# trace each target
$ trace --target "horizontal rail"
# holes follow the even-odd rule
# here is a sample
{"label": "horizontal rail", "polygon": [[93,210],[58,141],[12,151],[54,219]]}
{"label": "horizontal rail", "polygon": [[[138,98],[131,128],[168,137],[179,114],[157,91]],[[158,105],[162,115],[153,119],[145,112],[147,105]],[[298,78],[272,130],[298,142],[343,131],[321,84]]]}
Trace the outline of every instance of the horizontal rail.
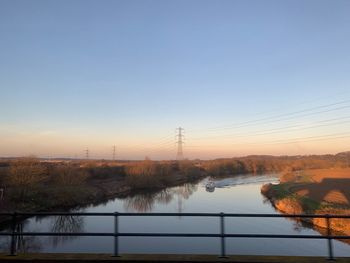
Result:
{"label": "horizontal rail", "polygon": [[[350,240],[350,236],[346,235],[332,235],[330,221],[335,218],[350,219],[350,215],[314,214],[260,214],[238,213],[149,213],[109,212],[105,213],[97,212],[11,212],[6,213],[0,213],[0,217],[5,216],[11,217],[12,221],[12,225],[11,232],[6,231],[0,232],[0,236],[11,236],[11,250],[10,255],[15,255],[17,250],[16,245],[16,239],[21,236],[65,236],[98,237],[114,237],[114,256],[119,256],[119,237],[182,237],[205,238],[220,238],[221,242],[221,257],[226,257],[226,251],[225,238],[252,238],[295,239],[320,239],[327,240],[328,245],[329,259],[334,259],[332,239],[346,240]],[[243,234],[235,233],[231,234],[225,233],[225,225],[224,218],[283,218],[322,218],[326,220],[327,230],[327,235],[301,235],[279,234]],[[141,233],[119,232],[119,217],[171,217],[173,216],[182,217],[215,217],[220,219],[220,233]],[[19,232],[16,228],[17,223],[24,217],[30,217],[33,216],[97,216],[110,217],[114,218],[114,232],[26,232]]]}
{"label": "horizontal rail", "polygon": [[281,238],[312,239],[326,239],[330,238],[337,239],[350,239],[350,236],[346,236],[338,235],[334,236],[332,235],[328,236],[314,235],[307,235],[269,234],[224,234],[202,233],[120,233],[116,234],[108,232],[94,232],[74,233],[66,232],[62,233],[48,232],[0,232],[0,236],[18,235],[25,236],[100,236],[104,237],[108,236],[112,237],[116,236],[133,237],[224,237],[231,238],[235,237],[248,238]]}
{"label": "horizontal rail", "polygon": [[[113,216],[117,214],[120,216],[130,216],[135,217],[142,216],[156,216],[158,217],[167,216],[165,217],[172,216],[201,217],[222,217],[221,213],[130,213],[126,212],[118,213],[112,213],[74,212],[38,212],[34,213],[30,212],[16,212],[12,213],[0,213],[0,216],[12,216],[15,214],[18,216]],[[322,214],[261,214],[239,213],[224,213],[224,217],[240,217],[263,218],[337,218],[350,219],[350,215],[344,215]]]}

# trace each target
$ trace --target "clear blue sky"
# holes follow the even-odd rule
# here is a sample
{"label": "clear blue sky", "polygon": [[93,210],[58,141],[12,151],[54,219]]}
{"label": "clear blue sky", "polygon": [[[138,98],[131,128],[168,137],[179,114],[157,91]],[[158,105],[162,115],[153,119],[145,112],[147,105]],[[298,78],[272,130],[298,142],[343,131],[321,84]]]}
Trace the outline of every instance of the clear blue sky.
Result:
{"label": "clear blue sky", "polygon": [[[112,144],[119,146],[121,158],[142,158],[146,153],[140,147],[154,148],[156,144],[171,146],[175,127],[182,126],[187,130],[187,145],[199,147],[191,138],[207,136],[206,129],[228,125],[329,104],[350,98],[350,0],[232,1],[193,1],[189,0],[163,1],[106,1],[0,0],[0,136],[0,156],[35,154],[42,156],[80,156],[85,147],[89,147],[96,157],[109,157]],[[218,151],[203,156],[204,148],[188,157],[212,157],[255,153],[298,154],[343,150],[340,148],[314,148],[300,145],[296,148],[265,149],[261,148]],[[316,115],[310,119],[302,118],[295,120],[302,124],[350,115],[348,108],[326,116]],[[318,129],[308,134],[277,135],[284,139],[302,138],[322,132]],[[343,126],[323,133],[346,132],[348,127]],[[270,123],[267,128],[288,126],[286,123]],[[169,150],[163,158],[171,158],[175,154]],[[212,140],[212,144],[223,145],[221,141]],[[267,129],[258,126],[252,132]],[[157,158],[162,157],[156,148]],[[221,129],[217,134],[225,133]]]}

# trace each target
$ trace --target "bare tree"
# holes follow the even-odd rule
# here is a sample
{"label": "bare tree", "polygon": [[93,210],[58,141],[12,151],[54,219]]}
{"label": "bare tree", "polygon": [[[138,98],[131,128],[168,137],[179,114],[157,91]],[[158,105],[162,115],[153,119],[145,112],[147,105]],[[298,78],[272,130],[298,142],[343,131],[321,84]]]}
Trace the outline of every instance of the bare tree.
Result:
{"label": "bare tree", "polygon": [[36,157],[24,157],[16,160],[11,163],[10,166],[7,178],[7,182],[9,186],[13,186],[18,194],[18,198],[22,201],[24,201],[29,191],[30,191],[41,182],[47,178],[47,174],[45,168]]}
{"label": "bare tree", "polygon": [[80,169],[69,164],[62,164],[55,169],[54,178],[54,179],[58,184],[65,185],[78,185],[82,183],[87,179],[88,175],[88,173],[84,170]]}

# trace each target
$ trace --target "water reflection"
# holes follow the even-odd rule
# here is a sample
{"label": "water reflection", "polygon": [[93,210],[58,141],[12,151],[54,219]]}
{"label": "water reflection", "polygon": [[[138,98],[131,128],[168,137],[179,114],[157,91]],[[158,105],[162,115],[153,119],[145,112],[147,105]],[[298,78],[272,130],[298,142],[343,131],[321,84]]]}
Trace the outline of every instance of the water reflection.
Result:
{"label": "water reflection", "polygon": [[160,191],[155,198],[155,202],[166,205],[170,203],[173,199],[173,197],[172,193],[169,189],[165,189],[165,190]]}
{"label": "water reflection", "polygon": [[140,212],[147,212],[152,210],[158,194],[154,193],[145,193],[137,195],[130,197],[129,197],[125,200],[123,205],[125,210],[129,212],[135,211]]}
{"label": "water reflection", "polygon": [[[14,237],[15,251],[18,253],[28,253],[39,252],[42,248],[42,244],[38,238],[39,237],[31,236],[26,236],[18,235]],[[11,238],[9,237],[5,237],[1,239],[0,248],[1,251],[7,251],[9,252],[11,248]],[[29,223],[29,220],[23,220],[25,221],[18,222],[15,227],[15,231],[19,233],[23,233],[26,225]]]}
{"label": "water reflection", "polygon": [[154,206],[161,204],[167,205],[176,197],[178,201],[178,209],[180,213],[183,209],[183,199],[187,200],[193,193],[197,191],[198,187],[196,184],[184,184],[184,185],[167,189],[162,190],[157,192],[150,192],[139,194],[126,198],[123,203],[123,206],[126,211],[133,212],[149,212],[153,210]]}
{"label": "water reflection", "polygon": [[[319,227],[313,224],[311,220],[309,222],[308,220],[304,218],[304,219],[297,217],[284,217],[284,219],[289,221],[292,222],[293,228],[293,230],[297,232],[301,232],[306,228],[312,229],[318,232],[322,235],[324,236],[328,235],[327,229]],[[266,198],[266,196],[262,194],[261,194],[263,199],[262,200],[264,205],[269,205],[278,213],[280,213],[284,214],[278,210],[273,204],[270,199]],[[347,235],[342,232],[333,230],[330,232],[334,235],[340,235],[338,236]],[[347,244],[350,244],[350,240],[346,239],[345,240],[337,239],[337,240]]]}
{"label": "water reflection", "polygon": [[184,209],[184,200],[188,200],[191,195],[195,192],[196,192],[198,188],[197,184],[185,184],[185,185],[173,188],[174,195],[176,195],[177,199],[177,211],[178,213],[182,213]]}
{"label": "water reflection", "polygon": [[[84,232],[84,217],[80,216],[57,216],[53,218],[52,226],[51,227],[50,232],[59,233],[75,233]],[[72,240],[78,238],[78,236],[52,236],[51,239],[53,246],[56,247],[61,244],[68,240]]]}
{"label": "water reflection", "polygon": [[[178,212],[198,212],[255,213],[277,213],[269,201],[264,198],[260,192],[261,185],[267,181],[272,183],[279,180],[271,175],[258,176],[247,175],[228,178],[223,177],[212,179],[218,187],[214,193],[207,193],[205,187],[206,183],[210,178],[205,179],[196,184],[188,184],[155,192],[144,192],[127,198],[111,200],[105,205],[101,204],[85,208],[85,212],[108,212],[121,211],[146,212],[153,211],[169,213],[176,207]],[[145,237],[126,238],[122,237],[120,241],[120,253],[151,253],[186,254],[190,253],[207,254],[214,254],[219,252],[218,239],[202,239],[153,238]],[[269,239],[263,240],[227,239],[227,253],[234,254],[296,255],[319,256],[326,253],[324,240],[283,240]],[[173,217],[166,218],[154,217],[148,219],[137,217],[128,217],[120,220],[120,231],[127,232],[155,232],[218,233],[218,220],[209,218]],[[58,253],[62,252],[71,253],[112,253],[113,238],[81,237],[38,237],[41,243],[36,239],[28,238],[16,241],[20,251],[38,251],[50,253]],[[113,219],[105,217],[66,217],[52,217],[32,218],[25,222],[25,231],[53,231],[57,233],[70,232],[84,232],[84,228],[87,232],[113,232]],[[305,228],[305,223],[285,218],[274,219],[270,218],[261,219],[249,218],[232,218],[225,221],[227,233],[266,234],[318,234],[309,227]],[[349,246],[335,240],[334,247],[337,256],[349,256]],[[1,250],[8,254],[10,245],[10,239],[0,238]]]}
{"label": "water reflection", "polygon": [[185,200],[189,199],[189,198],[193,193],[197,191],[198,187],[197,184],[185,184],[185,185],[177,187],[174,187],[173,190],[176,195],[181,197],[185,199]]}

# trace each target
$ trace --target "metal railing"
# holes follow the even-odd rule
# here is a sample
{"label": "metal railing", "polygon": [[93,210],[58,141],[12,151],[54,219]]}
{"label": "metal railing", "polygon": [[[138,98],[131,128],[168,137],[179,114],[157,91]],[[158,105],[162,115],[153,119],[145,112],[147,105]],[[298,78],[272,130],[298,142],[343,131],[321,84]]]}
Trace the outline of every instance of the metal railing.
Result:
{"label": "metal railing", "polygon": [[[333,245],[332,243],[333,239],[350,239],[350,235],[332,235],[331,226],[331,219],[336,218],[350,219],[350,215],[333,215],[327,214],[323,215],[289,214],[246,214],[224,213],[129,213],[125,212],[121,213],[117,212],[111,213],[56,212],[25,213],[0,213],[0,216],[12,217],[12,226],[10,232],[0,232],[0,236],[11,236],[10,256],[16,256],[16,245],[15,241],[17,236],[81,236],[114,237],[114,251],[113,256],[117,257],[120,256],[119,251],[119,237],[206,237],[220,238],[221,250],[220,257],[224,258],[227,257],[226,250],[226,245],[225,238],[271,238],[294,239],[323,239],[327,240],[328,248],[328,260],[334,260]],[[279,234],[225,234],[225,218],[239,218],[237,217],[254,218],[324,218],[326,221],[327,231],[327,235],[301,235]],[[211,233],[131,233],[119,231],[119,218],[124,216],[133,217],[172,217],[176,216],[187,217],[215,217],[219,218],[220,228],[220,233],[215,234]],[[16,232],[16,223],[22,218],[32,217],[30,216],[95,216],[114,217],[114,232],[66,232],[62,233],[52,232]]]}

